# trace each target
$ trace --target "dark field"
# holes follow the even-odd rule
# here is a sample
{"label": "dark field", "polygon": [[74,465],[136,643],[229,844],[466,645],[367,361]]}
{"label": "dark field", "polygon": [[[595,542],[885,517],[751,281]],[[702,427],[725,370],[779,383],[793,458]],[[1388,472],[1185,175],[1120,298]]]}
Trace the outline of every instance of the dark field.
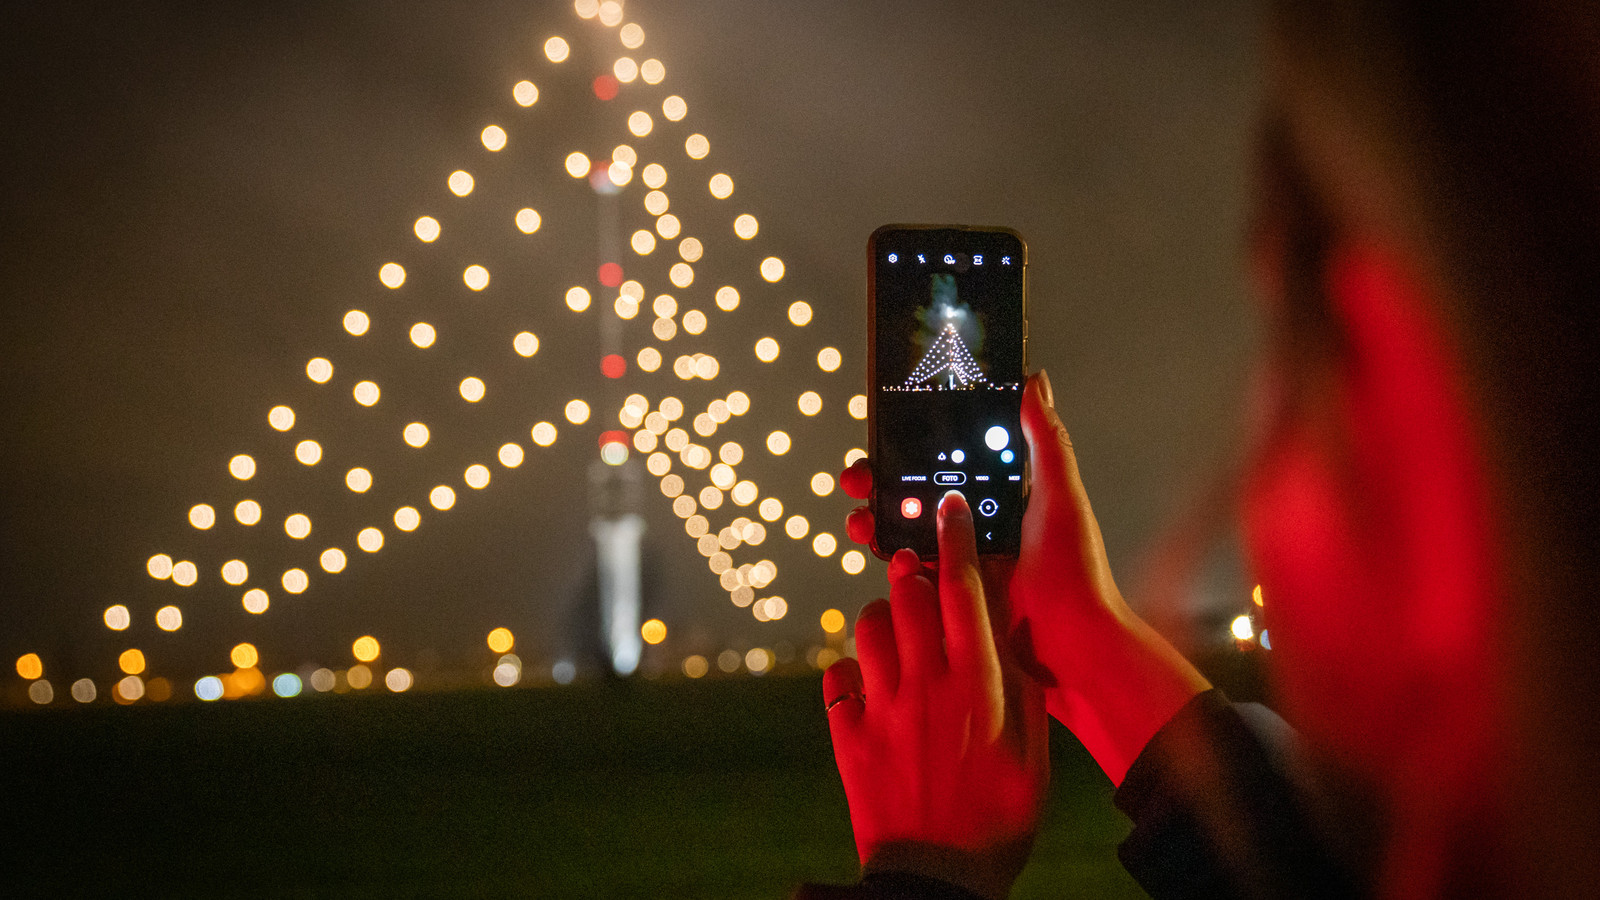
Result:
{"label": "dark field", "polygon": [[[801,880],[849,881],[856,868],[843,793],[833,769],[816,677],[759,680],[607,684],[558,689],[373,696],[315,696],[286,701],[43,710],[0,715],[0,802],[4,824],[0,894],[12,897],[139,895],[206,897],[784,897]],[[1047,824],[1016,897],[1142,896],[1115,861],[1114,847],[1128,826],[1110,804],[1110,786],[1072,738],[1058,729],[1053,742],[1055,773]]]}

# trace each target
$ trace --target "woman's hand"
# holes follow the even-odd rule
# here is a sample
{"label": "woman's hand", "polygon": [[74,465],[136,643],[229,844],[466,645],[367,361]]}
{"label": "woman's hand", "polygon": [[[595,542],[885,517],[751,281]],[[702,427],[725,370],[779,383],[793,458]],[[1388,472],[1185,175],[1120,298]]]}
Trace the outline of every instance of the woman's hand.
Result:
{"label": "woman's hand", "polygon": [[1003,670],[988,617],[978,563],[971,512],[963,496],[952,491],[941,501],[937,516],[940,568],[931,582],[914,552],[904,549],[889,563],[890,597],[865,606],[854,631],[858,661],[845,657],[827,670],[824,683],[830,729],[849,805],[859,854],[865,869],[907,871],[942,878],[987,897],[1004,897],[1025,863],[1037,828],[1048,779],[1047,723],[1039,690],[1020,672]]}
{"label": "woman's hand", "polygon": [[[999,608],[1008,610],[1007,628],[1013,650],[1045,688],[1046,706],[1085,745],[1114,784],[1120,784],[1128,768],[1153,735],[1196,694],[1210,686],[1186,660],[1128,607],[1113,580],[1100,531],[1080,477],[1070,438],[1055,411],[1048,377],[1042,372],[1028,379],[1021,406],[1022,429],[1030,449],[1031,493],[1023,522],[1021,550],[1013,566],[991,565],[989,585]],[[864,499],[871,491],[871,469],[864,459],[842,474],[840,484],[851,496]],[[846,532],[857,543],[870,544],[873,526],[871,511],[863,506],[850,514]]]}

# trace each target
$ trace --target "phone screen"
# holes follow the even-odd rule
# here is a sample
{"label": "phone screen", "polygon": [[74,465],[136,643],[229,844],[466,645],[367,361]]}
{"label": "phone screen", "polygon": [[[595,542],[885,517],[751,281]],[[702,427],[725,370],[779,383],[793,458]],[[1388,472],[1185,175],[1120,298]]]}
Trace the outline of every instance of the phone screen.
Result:
{"label": "phone screen", "polygon": [[885,226],[869,240],[869,452],[873,462],[874,552],[885,558],[905,546],[927,559],[936,556],[935,515],[939,499],[952,488],[961,491],[973,509],[979,552],[1015,554],[1020,544],[1020,527],[1028,489],[1027,455],[1018,420],[1026,369],[1025,244],[1012,230],[953,227]]}

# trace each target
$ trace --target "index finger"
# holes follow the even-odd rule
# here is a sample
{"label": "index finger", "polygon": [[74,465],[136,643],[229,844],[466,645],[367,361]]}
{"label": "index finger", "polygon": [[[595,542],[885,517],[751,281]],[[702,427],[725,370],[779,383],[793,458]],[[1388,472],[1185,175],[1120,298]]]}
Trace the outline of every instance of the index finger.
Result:
{"label": "index finger", "polygon": [[982,679],[999,678],[999,664],[989,622],[975,541],[975,532],[970,508],[960,491],[950,491],[941,499],[937,513],[937,535],[939,554],[939,596],[948,658],[951,668],[978,673]]}

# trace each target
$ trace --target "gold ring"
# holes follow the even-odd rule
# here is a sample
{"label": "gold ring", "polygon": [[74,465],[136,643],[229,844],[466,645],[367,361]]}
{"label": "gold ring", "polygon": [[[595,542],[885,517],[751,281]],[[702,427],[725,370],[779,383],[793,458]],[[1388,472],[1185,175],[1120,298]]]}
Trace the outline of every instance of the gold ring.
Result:
{"label": "gold ring", "polygon": [[836,706],[846,700],[853,699],[858,701],[865,705],[865,697],[863,692],[857,691],[849,691],[828,702],[825,708],[825,713],[830,712]]}

